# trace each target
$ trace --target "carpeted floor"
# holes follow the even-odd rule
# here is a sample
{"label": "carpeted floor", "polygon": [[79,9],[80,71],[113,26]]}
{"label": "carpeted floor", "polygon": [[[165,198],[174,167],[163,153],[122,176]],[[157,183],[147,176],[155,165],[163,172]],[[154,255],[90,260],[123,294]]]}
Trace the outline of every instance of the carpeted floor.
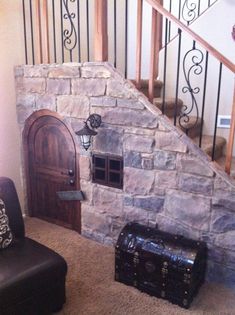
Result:
{"label": "carpeted floor", "polygon": [[114,281],[114,249],[84,238],[75,232],[34,218],[26,218],[26,235],[53,249],[63,256],[66,260],[68,264],[67,288],[67,301],[63,309],[58,315],[164,315],[182,315],[186,314],[201,315],[235,315],[235,292],[232,292],[228,289],[218,285],[206,284],[202,287],[198,295],[194,300],[189,310],[185,310],[164,300],[156,298],[140,292],[136,289]]}

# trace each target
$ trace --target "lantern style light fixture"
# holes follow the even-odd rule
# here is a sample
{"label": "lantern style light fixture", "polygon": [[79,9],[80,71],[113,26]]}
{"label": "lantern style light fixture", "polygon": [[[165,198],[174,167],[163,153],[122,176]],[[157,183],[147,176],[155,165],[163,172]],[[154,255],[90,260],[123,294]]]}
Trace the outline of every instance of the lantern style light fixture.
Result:
{"label": "lantern style light fixture", "polygon": [[93,136],[97,135],[97,132],[94,130],[92,129],[96,129],[100,127],[102,120],[101,121],[101,116],[97,114],[91,114],[84,123],[85,124],[83,128],[76,132],[75,131],[76,135],[80,136],[82,145],[86,151],[90,147],[92,139],[92,135]]}

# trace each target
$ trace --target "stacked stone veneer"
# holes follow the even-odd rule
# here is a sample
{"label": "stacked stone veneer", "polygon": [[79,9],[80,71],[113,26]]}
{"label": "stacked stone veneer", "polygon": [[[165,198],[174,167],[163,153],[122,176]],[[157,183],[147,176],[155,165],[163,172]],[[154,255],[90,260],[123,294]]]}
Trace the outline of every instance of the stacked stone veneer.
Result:
{"label": "stacked stone veneer", "polygon": [[[111,66],[105,63],[86,63],[80,64],[21,66],[15,69],[17,97],[18,121],[22,131],[26,119],[35,111],[42,109],[47,109],[59,113],[64,120],[75,130],[80,129],[85,119],[92,113],[100,113],[103,122],[94,141],[90,152],[86,152],[78,146],[81,187],[86,196],[86,200],[82,202],[82,234],[107,244],[113,244],[116,240],[121,229],[126,222],[134,220],[144,224],[154,225],[157,223],[160,229],[181,234],[196,239],[205,240],[208,244],[209,249],[208,278],[221,281],[235,287],[235,189],[223,172],[216,168],[216,164],[209,161],[208,157],[189,140],[182,132],[177,130],[155,107]],[[91,152],[109,154],[123,156],[124,162],[124,185],[122,190],[91,183]]]}

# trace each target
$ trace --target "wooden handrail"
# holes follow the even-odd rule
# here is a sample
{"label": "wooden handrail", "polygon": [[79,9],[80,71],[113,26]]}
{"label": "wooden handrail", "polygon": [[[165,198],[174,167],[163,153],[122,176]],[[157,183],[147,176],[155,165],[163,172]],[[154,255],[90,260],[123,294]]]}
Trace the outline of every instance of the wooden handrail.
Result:
{"label": "wooden handrail", "polygon": [[233,63],[228,59],[224,56],[212,46],[209,44],[202,38],[189,28],[185,25],[179,20],[165,9],[163,7],[157,0],[146,0],[154,9],[173,22],[182,30],[183,30],[188,34],[195,40],[201,44],[207,51],[222,63],[229,69],[234,73],[235,73],[235,64]]}

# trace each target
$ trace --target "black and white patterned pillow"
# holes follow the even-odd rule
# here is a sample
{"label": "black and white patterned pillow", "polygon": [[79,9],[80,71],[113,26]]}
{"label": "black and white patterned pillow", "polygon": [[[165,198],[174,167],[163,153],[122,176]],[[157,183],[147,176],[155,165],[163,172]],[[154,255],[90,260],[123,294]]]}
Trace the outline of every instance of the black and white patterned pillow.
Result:
{"label": "black and white patterned pillow", "polygon": [[13,237],[11,230],[9,226],[9,222],[7,214],[6,215],[5,205],[2,199],[0,199],[0,249],[2,249],[6,248],[12,243]]}

